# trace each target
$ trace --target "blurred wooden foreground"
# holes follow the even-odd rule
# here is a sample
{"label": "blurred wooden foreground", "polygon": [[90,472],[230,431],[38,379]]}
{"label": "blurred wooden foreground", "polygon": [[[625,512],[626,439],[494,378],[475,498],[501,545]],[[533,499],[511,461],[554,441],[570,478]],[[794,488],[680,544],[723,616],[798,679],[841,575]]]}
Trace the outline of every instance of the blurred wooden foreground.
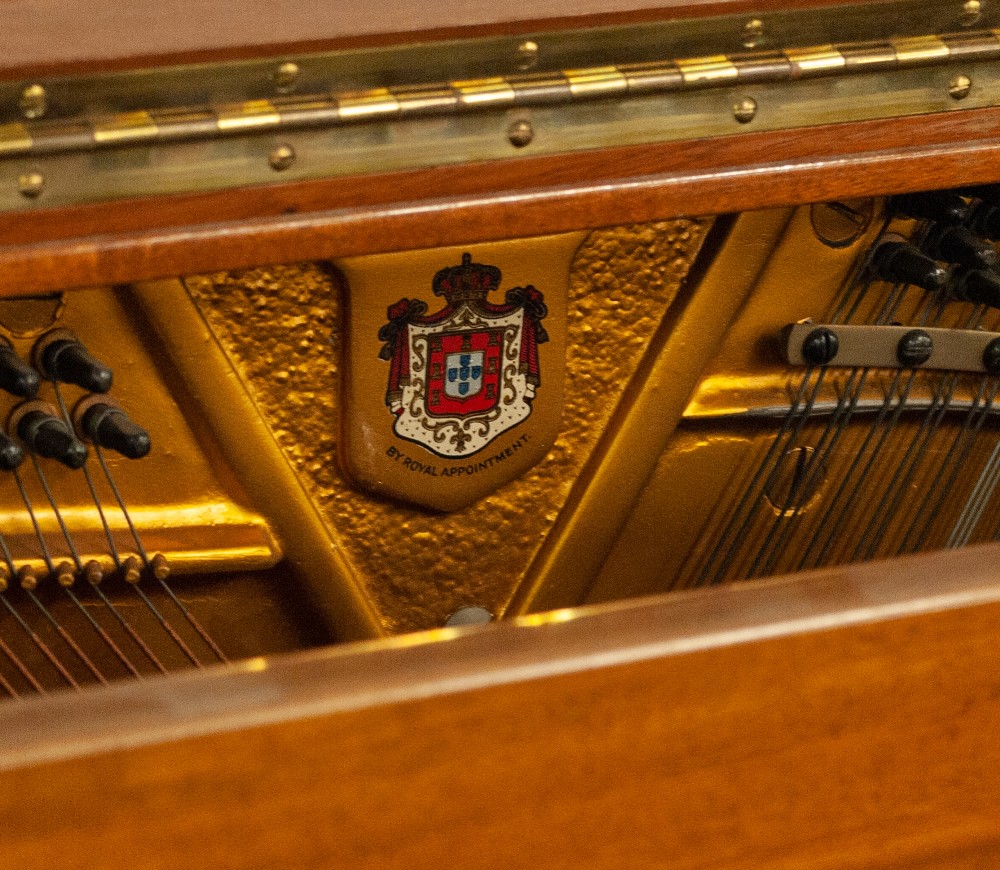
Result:
{"label": "blurred wooden foreground", "polygon": [[2,782],[0,866],[29,868],[326,867],[843,868],[993,867],[1000,852],[996,810],[1000,789],[1000,670],[1000,585],[996,577],[997,546],[990,546],[632,603],[590,612],[562,611],[512,624],[439,632],[243,665],[237,672],[220,671],[2,706],[0,716]]}

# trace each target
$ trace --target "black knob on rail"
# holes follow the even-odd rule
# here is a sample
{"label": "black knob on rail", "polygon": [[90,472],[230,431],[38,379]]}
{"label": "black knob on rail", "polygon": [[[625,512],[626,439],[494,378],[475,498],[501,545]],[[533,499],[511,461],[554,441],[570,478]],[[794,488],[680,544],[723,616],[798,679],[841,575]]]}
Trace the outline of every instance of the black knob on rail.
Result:
{"label": "black knob on rail", "polygon": [[873,256],[872,265],[874,272],[879,278],[896,283],[913,284],[931,292],[941,290],[947,282],[948,274],[935,260],[925,255],[908,243],[897,241],[887,241],[878,246]]}
{"label": "black knob on rail", "polygon": [[40,386],[40,376],[36,370],[18,356],[12,345],[7,340],[0,337],[0,388],[13,395],[22,398],[34,398]]}
{"label": "black knob on rail", "polygon": [[36,347],[34,354],[34,361],[43,375],[56,381],[73,384],[91,392],[106,393],[111,389],[113,374],[111,369],[91,355],[79,339],[68,331],[61,330],[43,336]]}
{"label": "black knob on rail", "polygon": [[960,195],[950,191],[933,191],[921,193],[905,194],[894,197],[890,202],[889,208],[892,213],[922,220],[932,220],[957,226],[967,220],[971,207]]}
{"label": "black knob on rail", "polygon": [[130,459],[139,459],[145,457],[151,450],[151,440],[148,432],[129,418],[125,411],[115,405],[99,402],[89,406],[80,419],[78,425],[90,439],[103,448],[111,449]]}
{"label": "black knob on rail", "polygon": [[915,368],[928,360],[933,352],[933,341],[929,333],[919,329],[914,329],[904,334],[900,339],[897,345],[897,358],[901,365],[910,368]]}
{"label": "black knob on rail", "polygon": [[802,350],[802,357],[811,365],[826,365],[834,359],[839,349],[839,339],[833,331],[825,327],[819,327],[808,334],[803,341]]}
{"label": "black knob on rail", "polygon": [[993,241],[1000,241],[1000,205],[996,205],[986,202],[981,202],[974,209],[969,219],[968,226],[972,232],[986,239]]}
{"label": "black knob on rail", "polygon": [[994,267],[1000,259],[992,245],[976,236],[973,232],[964,227],[937,225],[929,231],[922,246],[924,252],[935,259],[945,261],[973,269],[984,269]]}
{"label": "black knob on rail", "polygon": [[1000,308],[1000,276],[993,272],[984,270],[971,270],[957,275],[951,286],[951,293],[959,300],[985,305],[995,308]]}
{"label": "black knob on rail", "polygon": [[78,469],[85,464],[88,454],[86,446],[76,438],[64,421],[42,410],[28,410],[17,422],[17,435],[32,452],[42,457],[55,459],[71,469]]}
{"label": "black knob on rail", "polygon": [[12,471],[20,466],[24,459],[24,453],[20,446],[13,440],[3,433],[0,433],[0,470],[5,471]]}

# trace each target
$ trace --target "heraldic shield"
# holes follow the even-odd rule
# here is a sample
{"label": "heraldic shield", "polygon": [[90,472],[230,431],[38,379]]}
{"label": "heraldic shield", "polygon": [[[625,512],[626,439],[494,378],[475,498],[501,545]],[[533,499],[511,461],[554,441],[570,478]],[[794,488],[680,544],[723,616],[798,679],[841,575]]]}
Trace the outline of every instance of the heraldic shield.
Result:
{"label": "heraldic shield", "polygon": [[378,331],[383,344],[380,356],[391,364],[385,402],[395,416],[394,431],[400,438],[416,443],[442,458],[473,456],[532,414],[532,402],[541,383],[538,346],[549,339],[542,322],[548,313],[542,293],[531,285],[508,290],[503,304],[494,304],[486,297],[500,285],[501,273],[497,267],[472,262],[471,255],[464,252],[461,265],[441,269],[433,279],[433,293],[444,298],[445,306],[431,315],[425,302],[404,298],[388,308],[389,321]]}
{"label": "heraldic shield", "polygon": [[564,402],[567,301],[572,259],[585,234],[574,233],[448,248],[408,251],[337,260],[345,285],[345,352],[341,379],[344,407],[341,464],[354,483],[382,494],[440,510],[458,510],[519,477],[546,456],[559,434]]}

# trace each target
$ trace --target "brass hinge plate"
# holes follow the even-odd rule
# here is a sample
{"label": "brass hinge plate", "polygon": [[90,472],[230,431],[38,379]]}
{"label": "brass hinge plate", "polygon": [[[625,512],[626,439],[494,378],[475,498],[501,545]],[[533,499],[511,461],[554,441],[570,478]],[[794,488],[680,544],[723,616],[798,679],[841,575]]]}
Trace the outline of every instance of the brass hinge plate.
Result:
{"label": "brass hinge plate", "polygon": [[366,174],[664,142],[987,107],[1000,104],[1000,31],[986,10],[970,17],[967,4],[936,4],[905,0],[750,17],[738,16],[408,46],[0,84],[0,212],[326,177]]}

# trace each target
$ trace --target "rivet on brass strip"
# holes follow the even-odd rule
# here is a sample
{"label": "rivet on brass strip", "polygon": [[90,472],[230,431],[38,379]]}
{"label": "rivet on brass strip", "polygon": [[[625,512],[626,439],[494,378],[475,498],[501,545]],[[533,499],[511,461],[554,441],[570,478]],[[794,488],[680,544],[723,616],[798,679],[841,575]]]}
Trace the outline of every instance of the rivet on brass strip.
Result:
{"label": "rivet on brass strip", "polygon": [[676,61],[681,73],[685,85],[692,85],[711,84],[721,81],[737,79],[738,73],[738,68],[724,55],[713,56]]}
{"label": "rivet on brass strip", "polygon": [[900,64],[906,64],[919,63],[947,58],[949,54],[948,46],[937,36],[917,37],[893,39],[891,43],[895,50]]}
{"label": "rivet on brass strip", "polygon": [[255,100],[242,103],[219,106],[216,110],[217,117],[216,124],[220,131],[249,129],[272,125],[280,123],[280,116],[272,103],[266,100]]}
{"label": "rivet on brass strip", "polygon": [[610,66],[587,69],[565,70],[564,73],[573,96],[582,96],[591,97],[626,90],[628,86],[627,79],[617,67]]}
{"label": "rivet on brass strip", "polygon": [[388,89],[384,88],[349,94],[337,95],[338,109],[338,115],[343,120],[354,120],[380,116],[395,115],[399,110],[399,103]]}
{"label": "rivet on brass strip", "polygon": [[450,84],[457,94],[460,104],[480,106],[494,104],[514,103],[515,97],[515,91],[512,85],[505,79],[501,77],[493,77],[484,79],[455,81]]}
{"label": "rivet on brass strip", "polygon": [[26,127],[20,123],[0,125],[0,154],[8,154],[31,151],[33,140]]}
{"label": "rivet on brass strip", "polygon": [[109,119],[95,124],[93,135],[94,141],[100,143],[110,143],[157,137],[158,126],[150,114],[145,111],[135,111],[116,115]]}
{"label": "rivet on brass strip", "polygon": [[845,66],[846,62],[844,56],[831,45],[802,49],[796,49],[786,50],[784,53],[793,66],[793,73],[796,77],[814,75],[822,75]]}

